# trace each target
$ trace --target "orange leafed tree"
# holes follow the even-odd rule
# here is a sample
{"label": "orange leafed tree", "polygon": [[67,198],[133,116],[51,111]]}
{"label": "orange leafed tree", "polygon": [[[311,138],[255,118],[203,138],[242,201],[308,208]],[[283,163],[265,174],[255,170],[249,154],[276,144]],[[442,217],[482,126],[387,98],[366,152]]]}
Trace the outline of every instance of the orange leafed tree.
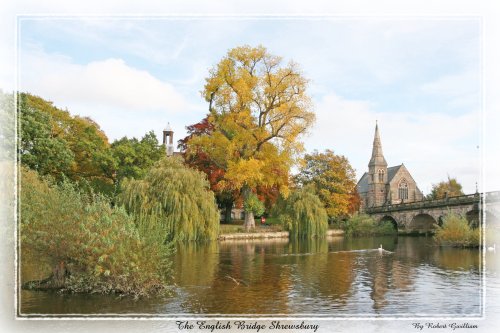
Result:
{"label": "orange leafed tree", "polygon": [[330,220],[344,219],[359,209],[360,200],[355,188],[356,184],[355,173],[347,158],[341,155],[337,155],[331,150],[326,150],[323,154],[316,151],[311,154],[304,155],[304,162],[299,174],[296,177],[296,182],[302,185],[314,184],[319,197],[325,206],[328,215]]}
{"label": "orange leafed tree", "polygon": [[[240,194],[245,202],[260,188],[278,188],[281,193],[288,195],[288,186],[289,170],[294,163],[298,153],[303,150],[300,137],[312,124],[315,119],[310,100],[306,92],[307,82],[294,62],[283,65],[282,58],[269,54],[263,46],[254,47],[243,46],[231,49],[221,61],[211,69],[203,91],[203,95],[208,104],[209,112],[207,124],[212,132],[191,137],[185,150],[186,156],[198,156],[202,153],[206,154],[213,165],[225,172],[217,183],[219,189]],[[245,213],[245,225],[247,229],[255,226],[252,210]]]}

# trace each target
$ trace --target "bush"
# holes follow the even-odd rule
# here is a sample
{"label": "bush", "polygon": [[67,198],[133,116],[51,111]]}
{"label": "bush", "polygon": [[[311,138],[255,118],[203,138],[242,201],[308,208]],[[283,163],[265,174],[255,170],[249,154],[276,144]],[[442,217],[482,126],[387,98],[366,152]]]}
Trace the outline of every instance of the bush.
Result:
{"label": "bush", "polygon": [[137,227],[131,217],[120,207],[112,208],[106,198],[100,195],[85,194],[77,190],[75,186],[66,181],[59,185],[55,185],[46,180],[40,179],[35,171],[21,168],[20,214],[21,266],[34,264],[28,261],[47,262],[53,267],[53,274],[43,281],[34,281],[25,286],[43,289],[61,289],[74,292],[109,293],[111,292],[136,296],[146,296],[166,289],[168,276],[171,272],[170,263],[167,257],[171,252],[171,247],[157,240],[157,231]]}
{"label": "bush", "polygon": [[122,187],[123,191],[118,198],[118,202],[124,204],[128,212],[134,215],[143,226],[156,229],[164,240],[201,240],[216,239],[219,233],[220,217],[214,194],[209,189],[209,184],[204,174],[184,165],[181,159],[174,157],[166,157],[155,164],[141,180],[125,180]]}
{"label": "bush", "polygon": [[265,211],[265,207],[264,203],[259,200],[257,196],[253,193],[250,193],[250,194],[244,203],[244,208],[245,212],[249,213],[253,213],[253,214],[258,216],[262,215]]}
{"label": "bush", "polygon": [[343,227],[346,236],[358,236],[381,235],[387,235],[394,234],[397,232],[392,223],[388,221],[384,221],[377,223],[373,218],[366,214],[355,214],[348,220],[344,222]]}
{"label": "bush", "polygon": [[478,247],[480,243],[480,234],[479,229],[471,228],[466,218],[455,214],[449,213],[443,220],[443,226],[438,228],[435,234],[435,238],[438,243],[443,246],[466,247]]}
{"label": "bush", "polygon": [[313,185],[309,185],[294,191],[281,205],[281,211],[279,218],[285,229],[290,232],[290,237],[299,238],[314,237],[325,236],[328,225],[328,218],[324,207],[320,199],[315,193]]}

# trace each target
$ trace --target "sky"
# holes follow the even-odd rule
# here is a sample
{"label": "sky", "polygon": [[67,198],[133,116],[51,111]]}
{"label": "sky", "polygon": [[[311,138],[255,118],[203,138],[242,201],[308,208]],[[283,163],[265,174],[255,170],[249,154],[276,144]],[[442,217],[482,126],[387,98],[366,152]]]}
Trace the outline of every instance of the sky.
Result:
{"label": "sky", "polygon": [[475,193],[476,183],[481,181],[481,161],[480,156],[482,107],[481,90],[481,26],[478,18],[403,18],[239,16],[182,16],[46,17],[20,16],[18,20],[18,89],[44,97],[73,114],[90,117],[98,123],[111,141],[126,136],[142,137],[147,131],[154,130],[160,140],[162,129],[169,123],[174,131],[174,141],[186,136],[185,127],[199,121],[206,115],[208,108],[200,93],[210,69],[232,48],[244,45],[263,45],[272,54],[283,57],[284,64],[293,61],[299,65],[304,76],[310,81],[308,91],[314,105],[316,122],[303,139],[307,152],[329,149],[348,158],[359,179],[368,168],[375,126],[378,121],[385,158],[390,166],[404,163],[425,195],[429,193],[433,184],[454,176],[463,185],[465,193]]}

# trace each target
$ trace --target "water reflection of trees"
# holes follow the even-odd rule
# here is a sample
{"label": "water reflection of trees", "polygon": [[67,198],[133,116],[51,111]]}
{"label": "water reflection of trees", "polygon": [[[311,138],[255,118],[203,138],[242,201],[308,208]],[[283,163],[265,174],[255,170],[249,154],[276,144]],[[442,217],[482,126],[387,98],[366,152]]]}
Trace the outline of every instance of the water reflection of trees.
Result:
{"label": "water reflection of trees", "polygon": [[273,255],[282,254],[283,250],[283,241],[270,241],[224,242],[219,244],[217,269],[211,281],[209,288],[189,288],[189,293],[182,305],[188,312],[219,313],[233,314],[242,313],[288,313],[287,293],[292,287],[289,268],[272,262]]}
{"label": "water reflection of trees", "polygon": [[481,261],[481,256],[480,252],[476,249],[467,249],[445,248],[438,248],[433,254],[434,261],[438,267],[449,270],[458,271],[468,270],[479,271],[478,269]]}
{"label": "water reflection of trees", "polygon": [[174,268],[174,274],[175,282],[183,285],[184,286],[210,286],[213,282],[214,276],[219,264],[219,246],[218,242],[185,242],[179,244],[175,255]]}
{"label": "water reflection of trees", "polygon": [[476,249],[467,249],[445,248],[440,247],[435,244],[432,238],[414,237],[400,237],[394,248],[393,254],[382,256],[376,260],[368,262],[367,268],[372,278],[372,288],[371,297],[374,302],[373,309],[381,309],[387,305],[386,296],[387,291],[392,290],[399,290],[402,292],[410,291],[414,284],[418,268],[425,266],[429,269],[435,268],[456,271],[474,271],[479,272],[480,256],[480,252]]}
{"label": "water reflection of trees", "polygon": [[[418,272],[423,267],[451,270],[478,270],[480,259],[478,250],[445,249],[435,246],[431,238],[415,237],[351,239],[338,238],[331,240],[324,239],[293,241],[280,240],[272,241],[249,241],[214,243],[198,246],[194,242],[178,252],[179,257],[176,262],[177,282],[188,290],[182,305],[186,312],[223,313],[231,314],[246,313],[273,314],[300,313],[305,306],[300,302],[312,301],[325,306],[325,311],[336,309],[347,311],[358,311],[363,307],[355,304],[357,295],[366,292],[358,288],[368,288],[373,310],[381,311],[389,305],[388,294],[412,292]],[[376,249],[379,244],[393,253],[380,254]]]}
{"label": "water reflection of trees", "polygon": [[303,253],[308,255],[295,256],[293,260],[296,268],[297,278],[301,280],[301,289],[296,291],[304,297],[327,301],[331,307],[337,308],[342,307],[348,302],[351,291],[351,286],[356,272],[353,270],[355,254],[351,252],[336,252],[342,250],[344,238],[335,238],[328,241],[325,239],[302,240],[297,242],[293,242],[288,246],[292,249],[291,253]]}

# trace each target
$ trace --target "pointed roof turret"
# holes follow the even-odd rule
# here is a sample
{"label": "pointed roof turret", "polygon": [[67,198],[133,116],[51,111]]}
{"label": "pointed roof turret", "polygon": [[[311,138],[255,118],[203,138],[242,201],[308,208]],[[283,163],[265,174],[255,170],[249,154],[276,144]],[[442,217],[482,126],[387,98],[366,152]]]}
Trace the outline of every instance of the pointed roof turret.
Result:
{"label": "pointed roof turret", "polygon": [[383,155],[382,147],[379,133],[378,124],[376,121],[375,133],[372,150],[372,155],[369,163],[369,167],[372,166],[376,166],[387,167],[387,163]]}

